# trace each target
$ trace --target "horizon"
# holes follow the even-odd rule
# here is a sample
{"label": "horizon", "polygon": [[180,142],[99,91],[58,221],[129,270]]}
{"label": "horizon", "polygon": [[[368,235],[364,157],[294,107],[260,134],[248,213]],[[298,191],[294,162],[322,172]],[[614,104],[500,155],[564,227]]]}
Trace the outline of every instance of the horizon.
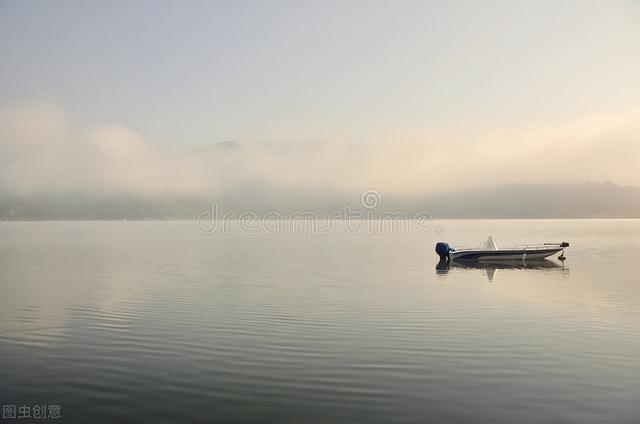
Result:
{"label": "horizon", "polygon": [[338,195],[330,192],[298,191],[294,193],[273,191],[269,187],[253,188],[241,195],[231,193],[220,196],[196,195],[141,195],[126,193],[101,194],[80,192],[48,192],[26,195],[13,195],[0,193],[0,219],[12,221],[64,220],[193,220],[212,213],[213,205],[220,214],[217,220],[230,213],[235,219],[248,214],[257,219],[270,216],[282,220],[302,218],[298,214],[311,214],[315,220],[329,218],[341,220],[366,216],[373,218],[394,214],[408,219],[425,215],[430,219],[538,219],[585,218],[640,218],[640,187],[622,187],[607,181],[598,183],[560,184],[512,184],[454,191],[418,198],[387,195],[374,189],[365,190],[358,196]]}

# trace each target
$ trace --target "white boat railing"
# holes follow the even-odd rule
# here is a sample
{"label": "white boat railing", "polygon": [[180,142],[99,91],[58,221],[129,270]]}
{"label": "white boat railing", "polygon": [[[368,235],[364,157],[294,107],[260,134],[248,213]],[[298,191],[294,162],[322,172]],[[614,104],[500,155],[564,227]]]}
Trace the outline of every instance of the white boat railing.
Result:
{"label": "white boat railing", "polygon": [[[557,248],[563,248],[569,246],[563,246],[564,243],[539,243],[537,244],[530,244],[518,245],[511,247],[502,247],[497,250],[543,250]],[[454,247],[455,251],[472,251],[485,250],[481,244],[480,246],[472,247],[467,246],[459,247]]]}
{"label": "white boat railing", "polygon": [[531,250],[541,250],[567,247],[562,245],[564,244],[562,243],[540,243],[538,244],[532,244],[518,245],[514,246],[514,249]]}

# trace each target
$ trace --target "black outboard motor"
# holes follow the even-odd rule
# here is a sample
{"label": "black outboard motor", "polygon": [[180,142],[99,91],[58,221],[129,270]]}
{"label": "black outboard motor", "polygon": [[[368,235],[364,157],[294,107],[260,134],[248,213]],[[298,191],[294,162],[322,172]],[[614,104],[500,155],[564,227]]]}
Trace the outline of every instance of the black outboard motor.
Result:
{"label": "black outboard motor", "polygon": [[452,250],[447,243],[442,242],[438,242],[435,247],[435,249],[436,253],[440,256],[440,260],[441,262],[450,260],[450,253]]}

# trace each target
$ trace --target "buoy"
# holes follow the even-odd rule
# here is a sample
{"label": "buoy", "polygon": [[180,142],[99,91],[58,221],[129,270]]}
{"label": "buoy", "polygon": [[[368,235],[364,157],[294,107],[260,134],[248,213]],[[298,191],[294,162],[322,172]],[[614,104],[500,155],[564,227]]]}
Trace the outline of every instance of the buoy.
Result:
{"label": "buoy", "polygon": [[567,258],[564,255],[564,250],[563,248],[561,255],[557,258],[561,261],[563,261]]}

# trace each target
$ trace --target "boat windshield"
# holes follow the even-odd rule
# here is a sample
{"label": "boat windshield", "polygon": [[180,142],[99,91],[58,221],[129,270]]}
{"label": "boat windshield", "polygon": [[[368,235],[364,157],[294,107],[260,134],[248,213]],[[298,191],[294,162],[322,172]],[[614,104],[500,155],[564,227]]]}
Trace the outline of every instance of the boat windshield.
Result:
{"label": "boat windshield", "polygon": [[484,250],[498,250],[498,248],[493,239],[492,236],[489,236],[486,242],[482,245],[481,249]]}

